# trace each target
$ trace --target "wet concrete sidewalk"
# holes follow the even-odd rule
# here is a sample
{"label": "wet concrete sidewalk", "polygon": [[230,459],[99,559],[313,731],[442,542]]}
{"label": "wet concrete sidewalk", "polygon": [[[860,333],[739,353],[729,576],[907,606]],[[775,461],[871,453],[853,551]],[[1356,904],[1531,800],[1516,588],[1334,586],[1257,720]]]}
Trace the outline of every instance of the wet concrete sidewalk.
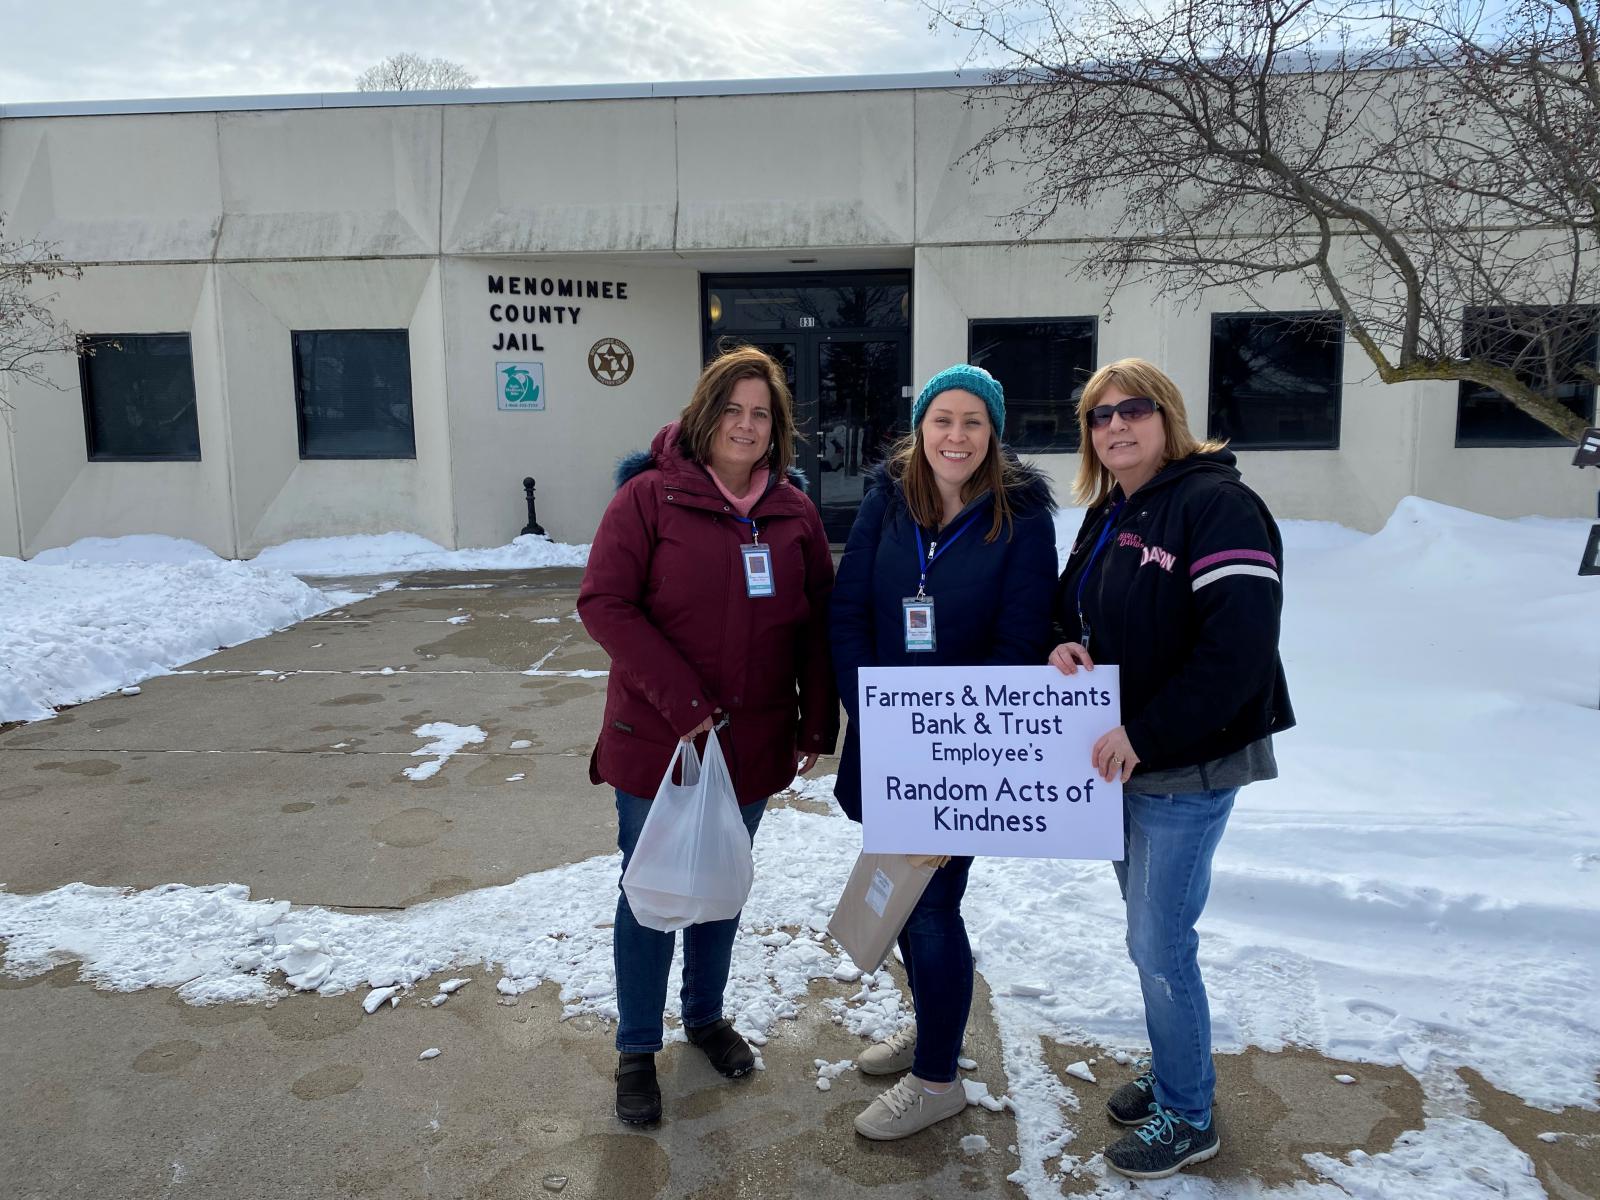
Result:
{"label": "wet concrete sidewalk", "polygon": [[[864,1044],[830,1020],[821,1001],[849,990],[828,980],[815,983],[796,1021],[780,1021],[763,1053],[767,1069],[744,1081],[724,1082],[688,1047],[670,1046],[661,1059],[668,1120],[656,1131],[630,1131],[610,1115],[612,1030],[592,1016],[563,1020],[553,985],[514,999],[495,993],[496,970],[457,970],[475,981],[441,1010],[425,1008],[426,983],[397,1008],[365,1016],[358,996],[291,996],[273,1004],[193,1008],[163,989],[122,995],[92,988],[69,962],[42,976],[0,979],[0,1196],[11,1197],[713,1197],[1018,1195],[1015,1123],[981,1108],[906,1142],[874,1146],[855,1136],[849,1122],[877,1089],[851,1071],[819,1092],[813,1060],[854,1058]],[[167,883],[246,883],[256,896],[352,910],[400,909],[615,850],[609,794],[588,784],[587,755],[602,712],[607,661],[573,618],[577,571],[413,575],[393,590],[147,682],[138,697],[112,696],[0,734],[0,885],[10,892],[42,892],[73,882],[141,888]],[[1404,1071],[1342,1065],[1296,1051],[1225,1056],[1219,1063],[1224,1153],[1197,1173],[1214,1180],[1279,1187],[1316,1178],[1303,1154],[1380,1153],[1425,1119],[1422,1089]],[[1597,1115],[1535,1113],[1468,1076],[1459,1086],[1461,1110],[1475,1109],[1533,1157],[1550,1196],[1595,1196]],[[1047,1043],[1044,1060],[1082,1106],[1069,1154],[1088,1155],[1114,1131],[1097,1110],[1127,1072],[1101,1056],[1096,1085],[1068,1076],[1066,1065],[1104,1052]],[[488,736],[424,781],[401,774],[420,763],[418,727],[436,721],[480,726]],[[967,1049],[994,1094],[1008,1090],[987,995],[980,980]],[[962,1154],[964,1134],[983,1134],[989,1149]],[[419,1063],[420,1048],[449,1043],[447,1055]],[[1069,1193],[1089,1189],[1088,1178],[1064,1181]]]}

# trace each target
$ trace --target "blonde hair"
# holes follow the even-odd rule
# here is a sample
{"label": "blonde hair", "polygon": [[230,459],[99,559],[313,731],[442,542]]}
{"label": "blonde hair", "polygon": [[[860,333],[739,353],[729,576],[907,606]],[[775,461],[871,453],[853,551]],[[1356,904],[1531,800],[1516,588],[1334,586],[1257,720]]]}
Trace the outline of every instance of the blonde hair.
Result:
{"label": "blonde hair", "polygon": [[1115,478],[1099,459],[1094,447],[1088,421],[1089,412],[1101,403],[1107,391],[1114,387],[1131,396],[1145,396],[1156,401],[1165,432],[1165,442],[1162,465],[1194,454],[1222,449],[1227,442],[1197,439],[1189,428],[1186,408],[1180,391],[1170,377],[1148,361],[1136,358],[1127,358],[1100,367],[1085,384],[1077,409],[1080,435],[1080,464],[1073,487],[1074,500],[1091,508],[1106,499],[1115,484]]}
{"label": "blonde hair", "polygon": [[[887,455],[890,477],[900,484],[913,520],[925,528],[938,528],[943,522],[943,504],[932,468],[926,457],[920,425],[894,444]],[[985,409],[984,418],[989,424],[991,436],[985,459],[962,487],[961,500],[964,506],[987,490],[994,495],[994,516],[984,540],[992,543],[1004,528],[1009,539],[1014,516],[1007,490],[1021,483],[1021,475],[1016,463],[1005,456],[1000,436]]]}
{"label": "blonde hair", "polygon": [[704,368],[689,402],[681,412],[679,443],[691,460],[702,465],[710,464],[710,452],[722,416],[734,387],[741,380],[751,378],[764,381],[769,389],[772,413],[772,443],[766,456],[774,479],[783,480],[794,459],[795,429],[792,400],[783,369],[772,357],[754,346],[745,345],[724,350]]}

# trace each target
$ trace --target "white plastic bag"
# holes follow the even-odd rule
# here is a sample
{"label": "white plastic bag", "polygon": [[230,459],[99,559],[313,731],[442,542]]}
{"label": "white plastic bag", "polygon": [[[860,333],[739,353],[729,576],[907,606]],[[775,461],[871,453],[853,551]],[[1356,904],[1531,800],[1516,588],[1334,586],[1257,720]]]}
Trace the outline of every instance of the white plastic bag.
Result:
{"label": "white plastic bag", "polygon": [[[703,759],[691,743],[680,743],[658,789],[621,882],[635,919],[643,926],[668,932],[693,924],[729,919],[738,915],[748,897],[754,877],[751,844],[715,731],[709,733]],[[679,760],[683,762],[683,784],[672,781]]]}

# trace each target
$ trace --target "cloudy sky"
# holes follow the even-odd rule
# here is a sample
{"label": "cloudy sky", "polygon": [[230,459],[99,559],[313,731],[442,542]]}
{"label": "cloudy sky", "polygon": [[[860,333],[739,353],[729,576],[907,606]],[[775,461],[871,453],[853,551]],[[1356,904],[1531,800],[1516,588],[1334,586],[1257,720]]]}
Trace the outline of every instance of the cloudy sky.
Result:
{"label": "cloudy sky", "polygon": [[479,86],[524,86],[632,81],[663,81],[946,70],[961,65],[968,43],[947,32],[930,33],[925,9],[913,0],[463,0],[449,4],[415,0],[228,0],[224,4],[172,0],[0,0],[0,103],[353,90],[355,76],[388,55],[404,51],[458,61],[479,77]]}

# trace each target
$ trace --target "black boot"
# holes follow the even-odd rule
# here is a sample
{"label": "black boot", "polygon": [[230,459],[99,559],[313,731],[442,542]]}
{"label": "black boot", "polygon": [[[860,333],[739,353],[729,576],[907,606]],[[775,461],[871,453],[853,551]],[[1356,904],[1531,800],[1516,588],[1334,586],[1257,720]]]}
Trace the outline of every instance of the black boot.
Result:
{"label": "black boot", "polygon": [[690,1042],[704,1051],[713,1067],[724,1076],[734,1079],[746,1075],[755,1067],[755,1057],[745,1040],[734,1030],[731,1022],[724,1018],[705,1026],[687,1028],[686,1033]]}
{"label": "black boot", "polygon": [[621,1053],[616,1074],[616,1115],[625,1123],[643,1125],[659,1122],[662,1113],[661,1098],[655,1070],[654,1055],[650,1053]]}

